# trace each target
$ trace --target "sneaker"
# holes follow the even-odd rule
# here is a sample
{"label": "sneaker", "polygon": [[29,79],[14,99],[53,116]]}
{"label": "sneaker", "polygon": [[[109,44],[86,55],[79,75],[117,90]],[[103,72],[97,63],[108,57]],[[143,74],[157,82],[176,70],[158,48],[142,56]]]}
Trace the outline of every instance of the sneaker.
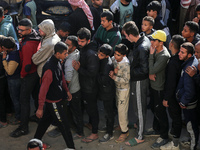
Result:
{"label": "sneaker", "polygon": [[114,139],[114,136],[107,134],[106,134],[101,138],[99,140],[100,143],[104,143],[110,140]]}
{"label": "sneaker", "polygon": [[51,131],[57,128],[57,126],[51,125],[50,125],[46,131],[46,133]]}
{"label": "sneaker", "polygon": [[172,140],[171,142],[169,142],[166,144],[160,147],[161,150],[180,150],[179,144],[178,146],[174,146],[174,144]]}
{"label": "sneaker", "polygon": [[168,143],[168,139],[162,139],[160,136],[156,141],[151,147],[151,148],[156,149],[157,149],[164,145]]}
{"label": "sneaker", "polygon": [[71,148],[65,148],[67,149],[63,149],[66,150],[76,150]]}
{"label": "sneaker", "polygon": [[55,129],[47,133],[48,136],[55,138],[61,135],[61,133],[59,129],[60,128],[55,128]]}
{"label": "sneaker", "polygon": [[191,144],[190,139],[186,140],[184,140],[180,142],[181,146],[185,148],[189,148]]}
{"label": "sneaker", "polygon": [[145,136],[159,136],[160,134],[152,128],[148,128],[150,129],[147,129],[144,133]]}
{"label": "sneaker", "polygon": [[12,137],[16,137],[15,138],[19,137],[23,135],[26,135],[30,132],[28,130],[24,130],[19,127],[17,129],[10,133],[11,138]]}

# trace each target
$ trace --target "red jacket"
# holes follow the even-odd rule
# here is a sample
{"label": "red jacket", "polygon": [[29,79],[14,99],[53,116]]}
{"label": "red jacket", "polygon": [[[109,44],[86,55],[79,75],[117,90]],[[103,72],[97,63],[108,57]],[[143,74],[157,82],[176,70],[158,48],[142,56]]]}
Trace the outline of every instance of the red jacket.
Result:
{"label": "red jacket", "polygon": [[37,71],[37,67],[34,63],[33,65],[32,59],[32,55],[38,51],[36,50],[38,50],[41,37],[39,35],[35,30],[32,30],[31,34],[28,35],[22,38],[22,41],[20,43],[20,52],[19,50],[20,57],[21,71],[20,75],[21,75],[22,78],[29,74],[33,73]]}

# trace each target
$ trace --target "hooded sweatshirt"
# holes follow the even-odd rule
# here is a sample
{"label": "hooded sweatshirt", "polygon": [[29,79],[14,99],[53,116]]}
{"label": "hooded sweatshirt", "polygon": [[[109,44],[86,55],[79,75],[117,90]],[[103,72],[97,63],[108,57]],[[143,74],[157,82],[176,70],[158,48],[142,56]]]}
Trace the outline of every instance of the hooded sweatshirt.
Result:
{"label": "hooded sweatshirt", "polygon": [[55,33],[55,29],[53,21],[51,19],[47,19],[43,21],[37,26],[47,35],[45,36],[44,36],[42,40],[40,49],[33,55],[32,59],[34,64],[37,65],[38,65],[37,68],[38,75],[41,77],[42,73],[42,69],[47,60],[54,54],[54,48],[55,44],[61,40],[57,34]]}
{"label": "hooded sweatshirt", "polygon": [[18,41],[16,33],[12,23],[12,17],[9,15],[5,15],[3,20],[2,21],[1,23],[0,21],[0,35],[5,35],[3,36],[9,37],[10,36],[14,38],[17,43],[18,43]]}

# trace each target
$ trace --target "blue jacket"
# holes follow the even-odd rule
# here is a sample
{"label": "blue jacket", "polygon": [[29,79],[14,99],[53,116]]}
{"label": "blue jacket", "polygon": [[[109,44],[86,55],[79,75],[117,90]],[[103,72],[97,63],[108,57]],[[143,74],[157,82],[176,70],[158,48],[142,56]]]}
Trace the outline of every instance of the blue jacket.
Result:
{"label": "blue jacket", "polygon": [[196,56],[193,56],[190,58],[182,64],[182,67],[181,76],[179,80],[178,87],[177,85],[177,90],[176,94],[178,102],[182,104],[180,105],[187,106],[194,106],[194,108],[197,102],[196,93],[196,91],[195,82],[193,78],[188,75],[185,71],[188,66],[192,66],[192,65],[196,67],[197,69],[198,61],[195,57]]}

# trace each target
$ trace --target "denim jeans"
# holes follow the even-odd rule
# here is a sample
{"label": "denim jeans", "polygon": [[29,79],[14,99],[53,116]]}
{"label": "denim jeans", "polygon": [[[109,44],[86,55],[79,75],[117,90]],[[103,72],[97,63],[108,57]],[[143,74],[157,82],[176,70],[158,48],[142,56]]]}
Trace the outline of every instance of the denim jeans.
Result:
{"label": "denim jeans", "polygon": [[12,100],[14,106],[15,114],[15,118],[19,120],[20,120],[20,101],[19,103],[20,95],[21,79],[19,78],[15,78],[17,79],[8,79],[8,86],[10,94],[10,96]]}

